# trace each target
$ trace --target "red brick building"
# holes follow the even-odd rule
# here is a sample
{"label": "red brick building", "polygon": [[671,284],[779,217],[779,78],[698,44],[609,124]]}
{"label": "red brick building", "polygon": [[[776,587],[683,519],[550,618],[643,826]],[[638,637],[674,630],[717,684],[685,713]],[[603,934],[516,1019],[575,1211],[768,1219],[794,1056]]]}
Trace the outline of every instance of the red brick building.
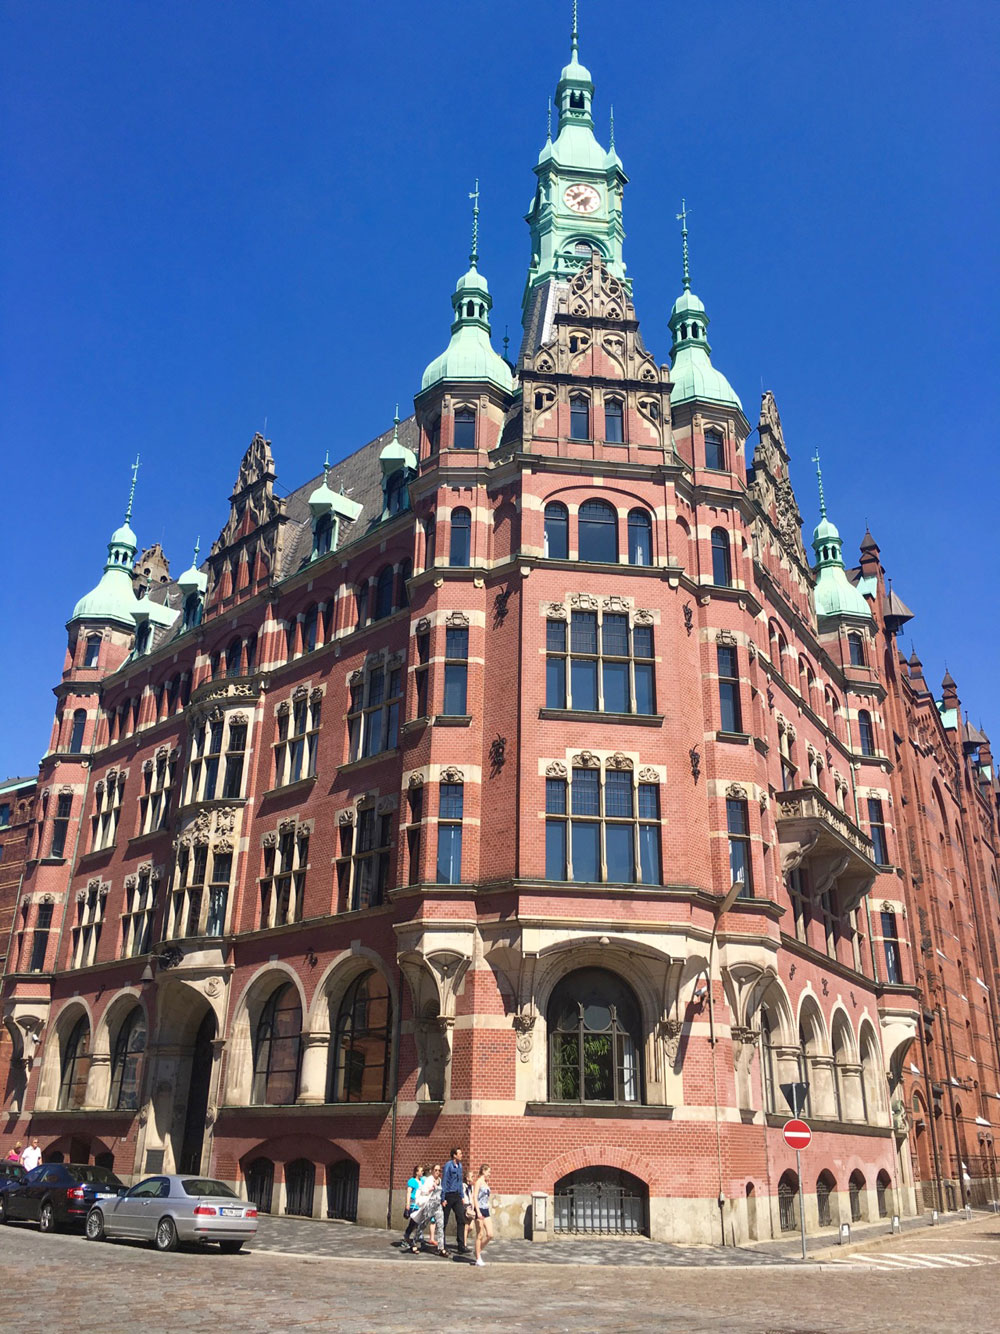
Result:
{"label": "red brick building", "polygon": [[[623,163],[593,137],[592,84],[575,45],[557,86],[558,133],[539,154],[522,348],[514,366],[490,346],[490,295],[476,255],[455,289],[450,344],[424,371],[412,416],[281,500],[270,443],[256,435],[242,461],[223,530],[203,565],[132,589],[138,544],[128,517],[112,538],[101,583],[75,606],[2,999],[22,1078],[7,1094],[7,1134],[38,1134],[49,1153],[111,1161],[122,1174],[201,1169],[235,1182],[272,1211],[397,1222],[410,1167],[463,1145],[468,1163],[493,1162],[502,1232],[611,1229],[685,1241],[742,1241],[795,1227],[801,1203],[810,1229],[914,1210],[947,1190],[996,1194],[991,1135],[997,1099],[997,792],[987,743],[964,719],[950,680],[939,706],[895,647],[906,609],[888,592],[873,542],[850,573],[824,506],[808,558],[777,407],[767,392],[755,428],[709,354],[706,309],[690,289],[684,231],[684,288],[672,311],[669,366],[645,348],[622,258]],[[782,1086],[801,1086],[814,1136],[801,1186],[780,1132],[790,1106]]]}

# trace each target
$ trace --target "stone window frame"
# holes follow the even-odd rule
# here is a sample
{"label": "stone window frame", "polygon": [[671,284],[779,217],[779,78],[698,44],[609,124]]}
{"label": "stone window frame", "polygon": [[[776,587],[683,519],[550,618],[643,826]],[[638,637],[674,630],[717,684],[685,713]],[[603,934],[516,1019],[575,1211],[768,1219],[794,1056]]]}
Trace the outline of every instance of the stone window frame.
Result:
{"label": "stone window frame", "polygon": [[137,832],[139,836],[160,831],[169,826],[170,802],[175,782],[180,748],[163,745],[158,747],[153,757],[146,759],[142,765],[142,788],[138,801],[139,806]]}
{"label": "stone window frame", "polygon": [[[634,707],[638,702],[636,688],[636,667],[650,668],[650,691],[652,708],[646,713],[631,707],[625,712],[636,717],[653,717],[656,712],[656,672],[655,613],[645,608],[635,608],[634,599],[615,595],[599,598],[585,593],[571,594],[565,603],[549,603],[544,609],[546,628],[546,707],[573,711],[572,666],[574,659],[596,662],[597,708],[580,710],[580,712],[610,712],[619,717],[619,711],[604,709],[604,666],[606,660],[628,664],[628,704]],[[604,618],[611,615],[628,617],[628,655],[610,654],[604,651]],[[584,653],[573,648],[573,613],[588,615],[596,613],[596,653]],[[637,629],[649,630],[650,656],[636,657],[635,634]],[[563,704],[550,703],[550,662],[562,661],[561,693],[558,687],[558,672],[552,674],[551,682],[557,699],[561,695]],[[557,637],[549,627],[560,623],[566,626],[562,648],[557,647]]]}
{"label": "stone window frame", "polygon": [[[274,707],[275,727],[275,739],[273,743],[273,787],[280,788],[316,776],[317,770],[322,703],[326,692],[325,683],[312,687],[302,683],[294,689],[287,698],[278,702]],[[297,746],[301,748],[297,774],[293,776]],[[300,720],[304,726],[298,728]]]}
{"label": "stone window frame", "polygon": [[[335,859],[338,912],[357,912],[383,906],[395,880],[394,844],[392,835],[393,815],[399,808],[399,798],[395,795],[382,796],[376,789],[359,796],[353,805],[338,812],[338,847]],[[396,829],[403,827],[400,820]]]}
{"label": "stone window frame", "polygon": [[[217,705],[192,717],[189,728],[190,739],[187,769],[184,783],[183,804],[187,805],[210,800],[243,800],[246,772],[246,759],[249,752],[250,732],[253,714],[242,709],[227,710]],[[233,747],[233,729],[242,729],[241,746]]]}
{"label": "stone window frame", "polygon": [[267,929],[302,921],[304,909],[306,878],[310,865],[309,858],[310,842],[315,826],[314,819],[302,820],[296,815],[280,820],[274,829],[265,832],[261,837],[262,867],[258,882],[257,929]]}
{"label": "stone window frame", "polygon": [[91,822],[91,851],[105,850],[115,846],[123,803],[124,792],[129,770],[111,767],[95,786],[95,804]]}
{"label": "stone window frame", "polygon": [[[658,768],[640,765],[636,759],[617,751],[602,758],[590,751],[584,750],[563,760],[553,760],[544,767],[545,788],[546,864],[544,878],[548,879],[549,828],[559,826],[562,830],[562,862],[565,873],[564,882],[576,880],[572,854],[572,827],[574,819],[599,826],[599,879],[593,883],[604,883],[658,886],[663,884],[662,812],[661,790],[663,779]],[[607,827],[611,826],[631,826],[633,831],[633,871],[639,873],[628,881],[608,880]],[[598,774],[598,810],[595,814],[573,812],[572,777],[574,770],[596,770]],[[632,814],[628,816],[609,815],[607,809],[607,774],[612,771],[617,773],[632,772],[631,797]],[[647,881],[641,878],[643,832],[652,828],[660,879]],[[655,788],[655,815],[643,812],[644,789]],[[562,800],[556,800],[556,784],[562,784]]]}
{"label": "stone window frame", "polygon": [[[347,715],[347,764],[398,748],[405,696],[405,651],[391,649],[386,646],[368,654],[362,667],[348,674],[346,680],[348,694]],[[374,749],[368,750],[370,721],[376,714],[380,715],[379,730],[380,744]],[[376,703],[371,703],[372,684],[380,675],[383,681],[383,693]],[[398,672],[398,689],[392,694],[393,679]]]}
{"label": "stone window frame", "polygon": [[71,949],[69,968],[76,969],[92,966],[96,961],[96,957],[104,922],[105,907],[110,888],[110,882],[102,882],[98,876],[89,880],[86,887],[78,890],[75,896],[76,914],[71,933]]}
{"label": "stone window frame", "polygon": [[163,867],[145,861],[137,867],[136,872],[125,877],[124,884],[123,910],[121,914],[121,944],[120,957],[125,958],[148,954],[152,946],[156,912],[158,907],[158,890],[163,878]]}
{"label": "stone window frame", "polygon": [[[238,807],[224,807],[200,811],[173,843],[175,854],[164,927],[164,939],[218,938],[225,934],[233,906],[233,882],[235,863],[234,832]],[[186,929],[192,922],[194,913],[194,932]],[[208,860],[210,852],[212,856],[211,867]]]}

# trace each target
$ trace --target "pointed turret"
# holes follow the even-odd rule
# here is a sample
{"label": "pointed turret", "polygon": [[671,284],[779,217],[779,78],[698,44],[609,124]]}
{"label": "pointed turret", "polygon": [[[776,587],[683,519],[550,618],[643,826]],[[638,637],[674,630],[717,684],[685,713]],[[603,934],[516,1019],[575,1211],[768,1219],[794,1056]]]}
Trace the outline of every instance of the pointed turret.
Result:
{"label": "pointed turret", "polygon": [[491,346],[489,312],[493,304],[485,277],[478,270],[478,240],[479,188],[477,179],[475,190],[469,196],[474,199],[472,244],[469,269],[459,278],[452,300],[455,318],[451,326],[451,338],[447,348],[427,366],[422,376],[421,393],[444,381],[488,382],[509,393],[513,388],[513,377],[509,366]]}
{"label": "pointed turret", "polygon": [[909,677],[914,689],[922,693],[928,693],[928,688],[924,678],[922,664],[914,649],[909,660]]}
{"label": "pointed turret", "polygon": [[818,453],[813,460],[816,465],[819,491],[820,521],[814,530],[812,544],[816,557],[815,571],[817,576],[814,594],[816,612],[818,617],[849,616],[871,620],[871,613],[865,598],[847,577],[842,552],[842,542],[838,528],[828,519]]}
{"label": "pointed turret", "polygon": [[133,614],[137,603],[132,580],[133,567],[137,551],[137,538],[131,526],[131,519],[139,461],[138,456],[133,466],[131,487],[123,524],[113,533],[108,545],[108,555],[100,581],[93,589],[78,601],[70,618],[70,622],[82,619],[116,624],[134,628]]}
{"label": "pointed turret", "polygon": [[673,337],[671,350],[671,403],[675,405],[694,400],[718,403],[742,410],[742,403],[724,375],[712,366],[707,338],[708,317],[703,302],[691,290],[686,201],[682,199],[681,211],[676,218],[682,222],[683,290],[672,308],[669,324]]}

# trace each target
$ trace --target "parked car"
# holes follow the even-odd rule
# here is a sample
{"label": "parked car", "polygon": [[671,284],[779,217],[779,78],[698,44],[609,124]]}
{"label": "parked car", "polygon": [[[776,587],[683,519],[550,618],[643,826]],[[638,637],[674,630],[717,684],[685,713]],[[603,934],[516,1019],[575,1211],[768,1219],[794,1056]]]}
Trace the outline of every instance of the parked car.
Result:
{"label": "parked car", "polygon": [[180,1242],[217,1242],[223,1252],[235,1253],[257,1233],[258,1213],[256,1206],[243,1199],[223,1182],[194,1175],[160,1175],[144,1179],[117,1198],[100,1201],[91,1208],[86,1221],[86,1237],[94,1241],[119,1238],[150,1241],[159,1251],[174,1251]]}
{"label": "parked car", "polygon": [[41,1232],[54,1232],[60,1225],[84,1223],[92,1206],[99,1200],[113,1199],[126,1187],[110,1169],[86,1164],[43,1163],[28,1173],[23,1181],[4,1183],[5,1188],[0,1190],[0,1224],[16,1219],[38,1221]]}
{"label": "parked car", "polygon": [[11,1160],[0,1160],[0,1191],[4,1188],[5,1184],[12,1182],[16,1183],[24,1181],[27,1176],[27,1171],[21,1164]]}

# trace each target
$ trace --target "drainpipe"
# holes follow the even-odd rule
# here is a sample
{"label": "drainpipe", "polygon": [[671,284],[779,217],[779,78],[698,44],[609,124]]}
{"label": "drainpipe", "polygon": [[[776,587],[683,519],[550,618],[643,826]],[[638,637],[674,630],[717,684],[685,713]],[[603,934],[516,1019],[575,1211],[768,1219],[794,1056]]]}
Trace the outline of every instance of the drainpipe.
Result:
{"label": "drainpipe", "polygon": [[714,911],[714,919],[710,942],[708,966],[708,990],[709,1038],[711,1051],[718,1179],[718,1202],[723,1246],[726,1246],[724,1209],[725,1199],[717,1066],[717,1040],[715,1032],[713,986],[715,949],[718,929],[722,916],[731,909],[736,899],[744,888],[744,881],[734,881],[726,895],[717,902]]}
{"label": "drainpipe", "polygon": [[391,1129],[390,1146],[389,1179],[387,1199],[386,1227],[391,1231],[393,1206],[398,1112],[398,1082],[399,1078],[401,1011],[403,992],[403,977],[397,961],[399,981],[397,1000],[394,1010],[392,1076]]}
{"label": "drainpipe", "polygon": [[927,1106],[927,1114],[934,1162],[937,1200],[940,1212],[945,1212],[943,1192],[943,1174],[940,1147],[938,1143],[934,1112],[934,1101],[928,1049],[926,1043],[923,1013],[921,1013],[921,1020],[919,1028],[925,1095]]}

